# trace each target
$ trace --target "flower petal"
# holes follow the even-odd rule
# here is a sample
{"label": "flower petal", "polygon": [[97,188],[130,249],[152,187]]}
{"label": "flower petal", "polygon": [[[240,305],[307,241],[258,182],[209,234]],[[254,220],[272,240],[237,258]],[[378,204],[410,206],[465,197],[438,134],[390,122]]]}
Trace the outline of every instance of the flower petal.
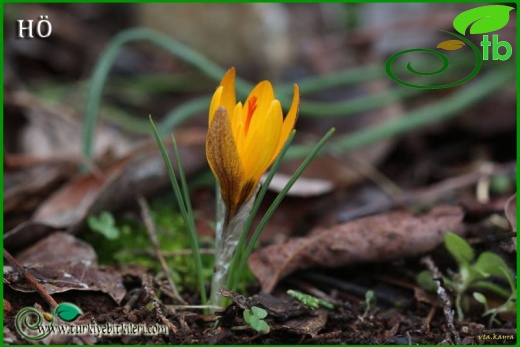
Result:
{"label": "flower petal", "polygon": [[236,102],[235,81],[235,77],[236,73],[234,67],[231,67],[225,74],[220,84],[223,88],[222,96],[220,105],[225,107],[228,114],[232,114],[234,110]]}
{"label": "flower petal", "polygon": [[244,172],[239,154],[238,154],[229,117],[224,107],[220,107],[216,111],[212,121],[209,127],[206,142],[206,154],[209,165],[217,180],[220,187],[223,200],[227,207],[226,214],[226,221],[236,213],[242,202],[239,201],[242,194],[242,187],[244,179]]}
{"label": "flower petal", "polygon": [[211,124],[216,111],[221,105],[221,99],[223,88],[222,86],[219,86],[213,95],[211,100],[209,112],[208,122],[208,126]]}
{"label": "flower petal", "polygon": [[[253,118],[253,114],[266,114],[268,111],[272,101],[274,100],[274,92],[271,83],[268,81],[262,81],[256,85],[249,95],[244,105],[244,111],[243,113],[245,129],[245,134],[249,133],[248,132],[251,120]],[[255,109],[251,109],[252,106]]]}
{"label": "flower petal", "polygon": [[299,88],[297,84],[294,84],[294,93],[292,103],[287,115],[284,120],[283,123],[280,137],[280,141],[277,148],[275,157],[271,160],[274,161],[276,157],[285,143],[290,133],[293,129],[297,119],[299,111],[300,96],[299,92]]}
{"label": "flower petal", "polygon": [[258,114],[252,119],[249,133],[246,137],[244,147],[244,151],[241,155],[245,174],[245,177],[253,179],[255,186],[259,179],[271,163],[280,139],[280,135],[282,127],[283,113],[279,100],[273,100],[269,109],[267,112]]}
{"label": "flower petal", "polygon": [[242,115],[243,111],[242,103],[240,101],[235,107],[233,115],[231,119],[231,124],[233,131],[235,141],[239,155],[243,152],[243,146],[245,134],[244,133],[244,124]]}

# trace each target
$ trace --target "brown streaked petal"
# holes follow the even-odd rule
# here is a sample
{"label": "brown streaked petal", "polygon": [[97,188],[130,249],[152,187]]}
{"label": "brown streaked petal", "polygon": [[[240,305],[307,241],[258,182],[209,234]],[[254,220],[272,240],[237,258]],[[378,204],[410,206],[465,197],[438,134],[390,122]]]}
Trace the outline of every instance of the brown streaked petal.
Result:
{"label": "brown streaked petal", "polygon": [[206,154],[209,165],[217,180],[220,187],[223,200],[226,206],[226,223],[237,212],[244,194],[242,190],[244,174],[240,157],[238,153],[229,117],[224,107],[219,107],[216,111],[208,130],[206,145]]}

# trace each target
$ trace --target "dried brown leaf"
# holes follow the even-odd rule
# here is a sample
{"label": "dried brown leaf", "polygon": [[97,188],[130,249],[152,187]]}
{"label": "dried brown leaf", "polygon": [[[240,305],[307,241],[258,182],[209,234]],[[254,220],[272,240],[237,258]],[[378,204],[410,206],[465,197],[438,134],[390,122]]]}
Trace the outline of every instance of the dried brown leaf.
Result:
{"label": "dried brown leaf", "polygon": [[[54,193],[39,206],[30,222],[20,226],[4,235],[4,244],[9,250],[15,243],[18,248],[27,244],[21,244],[21,239],[25,242],[36,242],[38,238],[32,238],[31,230],[34,224],[47,226],[51,229],[64,229],[69,232],[74,232],[83,227],[87,216],[96,215],[103,211],[108,210],[112,211],[134,202],[138,195],[148,196],[169,185],[168,174],[159,150],[154,142],[145,145],[131,155],[114,162],[103,172],[103,176],[92,173],[74,178]],[[199,130],[186,130],[177,136],[181,158],[186,175],[190,176],[207,166],[204,153],[204,137]],[[170,157],[173,159],[171,141],[166,146],[170,151]],[[171,160],[175,170],[175,161]]]}
{"label": "dried brown leaf", "polygon": [[420,255],[433,249],[442,243],[445,233],[449,231],[462,232],[462,223],[463,213],[460,207],[440,206],[421,216],[416,216],[409,212],[393,212],[364,218],[338,225],[330,229],[314,233],[307,237],[295,238],[285,243],[266,247],[252,254],[249,260],[249,266],[260,282],[264,292],[271,292],[280,279],[297,270],[315,267],[337,267],[351,265],[363,262],[377,262],[388,261]]}
{"label": "dried brown leaf", "polygon": [[[17,259],[39,282],[49,294],[65,292],[71,290],[84,290],[101,291],[111,296],[119,304],[126,293],[120,274],[112,270],[98,267],[96,253],[90,245],[68,234],[56,232],[32,246],[19,255]],[[21,292],[34,292],[34,288],[11,268],[4,272],[4,281],[14,290]]]}

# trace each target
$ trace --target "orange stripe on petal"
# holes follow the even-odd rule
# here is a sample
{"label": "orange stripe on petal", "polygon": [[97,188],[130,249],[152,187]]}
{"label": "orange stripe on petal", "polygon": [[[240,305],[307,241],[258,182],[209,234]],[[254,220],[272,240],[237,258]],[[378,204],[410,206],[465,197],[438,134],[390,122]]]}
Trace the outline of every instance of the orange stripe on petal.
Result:
{"label": "orange stripe on petal", "polygon": [[[274,99],[274,92],[271,83],[268,81],[262,81],[256,85],[250,93],[244,105],[244,118],[251,114],[251,118],[254,118],[256,114],[266,114],[270,107],[271,103]],[[254,108],[253,112],[249,112],[249,106],[255,107]],[[244,125],[246,122],[244,119]],[[249,125],[251,121],[250,119]]]}
{"label": "orange stripe on petal", "polygon": [[247,108],[247,113],[245,121],[244,130],[245,134],[247,134],[251,120],[252,117],[257,107],[257,98],[256,96],[252,96],[252,97],[248,99]]}

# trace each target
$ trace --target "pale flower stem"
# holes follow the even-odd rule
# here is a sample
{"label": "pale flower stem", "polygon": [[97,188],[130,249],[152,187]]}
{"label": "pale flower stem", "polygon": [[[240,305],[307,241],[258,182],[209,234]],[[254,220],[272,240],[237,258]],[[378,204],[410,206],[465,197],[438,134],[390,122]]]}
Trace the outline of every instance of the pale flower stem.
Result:
{"label": "pale flower stem", "polygon": [[216,250],[219,250],[221,246],[223,232],[225,220],[225,205],[221,195],[220,188],[218,184],[216,186],[216,217],[215,222],[216,220],[215,231],[215,238]]}
{"label": "pale flower stem", "polygon": [[253,197],[246,202],[231,219],[227,225],[224,224],[225,213],[220,213],[219,208],[219,204],[225,205],[220,196],[218,196],[217,209],[216,238],[214,273],[212,280],[210,301],[210,305],[216,306],[220,306],[223,299],[219,292],[221,288],[225,288],[227,281],[233,255],[238,244],[247,219],[252,209],[256,194],[253,194]]}

